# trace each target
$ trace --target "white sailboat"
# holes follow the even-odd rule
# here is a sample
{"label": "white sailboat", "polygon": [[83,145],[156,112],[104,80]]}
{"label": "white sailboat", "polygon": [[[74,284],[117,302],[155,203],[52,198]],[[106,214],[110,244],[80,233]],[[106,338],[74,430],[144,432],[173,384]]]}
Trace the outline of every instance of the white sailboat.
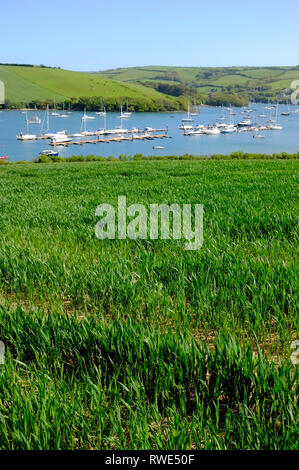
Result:
{"label": "white sailboat", "polygon": [[[28,122],[28,124],[41,124],[41,119],[37,114],[37,110],[35,105],[35,113],[29,120],[27,117]],[[27,116],[27,114],[25,115]]]}
{"label": "white sailboat", "polygon": [[56,102],[54,99],[53,110],[51,114],[53,116],[59,116],[59,114],[56,109]]}
{"label": "white sailboat", "polygon": [[121,107],[120,115],[117,117],[121,119],[126,119],[130,117],[131,117],[131,113],[127,111],[128,112],[123,112],[122,108],[122,104]]}
{"label": "white sailboat", "polygon": [[68,118],[69,116],[69,115],[65,113],[64,108],[64,101],[63,103],[63,107],[62,114],[58,113],[58,117],[63,118]]}
{"label": "white sailboat", "polygon": [[87,115],[86,110],[86,108],[84,108],[84,113],[82,119],[85,120],[94,120],[97,119],[93,116],[91,116]]}
{"label": "white sailboat", "polygon": [[128,110],[128,102],[127,100],[126,107],[126,111],[122,113],[123,115],[123,117],[131,117],[132,114],[133,113]]}
{"label": "white sailboat", "polygon": [[291,113],[290,108],[289,102],[288,101],[288,106],[287,111],[284,111],[280,113],[282,116],[290,116]]}
{"label": "white sailboat", "polygon": [[102,117],[106,117],[106,109],[104,106],[103,109],[100,111],[95,113],[98,115]]}
{"label": "white sailboat", "polygon": [[273,121],[273,125],[272,123],[270,127],[271,129],[272,130],[281,130],[283,129],[283,125],[282,127],[278,122],[278,104],[277,102],[276,109],[275,119]]}
{"label": "white sailboat", "polygon": [[188,109],[187,116],[186,118],[182,118],[181,121],[184,122],[192,122],[195,120],[191,118],[190,115],[190,102],[188,102]]}
{"label": "white sailboat", "polygon": [[20,134],[16,136],[17,140],[25,141],[32,140],[36,139],[36,135],[32,134],[29,133],[29,121],[27,115],[27,109],[26,112],[26,121],[27,131],[24,135],[21,131]]}

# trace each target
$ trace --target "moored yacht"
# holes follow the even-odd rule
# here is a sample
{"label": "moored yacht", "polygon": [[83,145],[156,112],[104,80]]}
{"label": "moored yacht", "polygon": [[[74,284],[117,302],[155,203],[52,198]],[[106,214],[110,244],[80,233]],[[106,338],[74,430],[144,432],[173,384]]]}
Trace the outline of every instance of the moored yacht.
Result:
{"label": "moored yacht", "polygon": [[95,120],[95,118],[96,117],[92,116],[87,115],[86,111],[86,107],[84,110],[84,113],[82,119],[85,120]]}
{"label": "moored yacht", "polygon": [[32,134],[26,133],[28,134],[22,134],[22,131],[20,134],[16,136],[17,140],[25,141],[32,140],[36,139],[37,136]]}
{"label": "moored yacht", "polygon": [[205,128],[204,133],[207,135],[219,135],[221,132],[219,128],[215,127],[210,127],[212,128]]}
{"label": "moored yacht", "polygon": [[227,133],[225,134],[232,133],[236,132],[236,128],[235,126],[231,124],[232,125],[227,125],[227,126],[221,129],[221,133]]}
{"label": "moored yacht", "polygon": [[252,126],[252,123],[250,119],[245,119],[237,124],[239,125],[237,126],[242,127],[248,127]]}
{"label": "moored yacht", "polygon": [[187,116],[186,118],[182,118],[181,121],[182,122],[192,122],[195,120],[191,117],[189,116],[191,116],[190,113],[190,104],[188,101],[188,111]]}

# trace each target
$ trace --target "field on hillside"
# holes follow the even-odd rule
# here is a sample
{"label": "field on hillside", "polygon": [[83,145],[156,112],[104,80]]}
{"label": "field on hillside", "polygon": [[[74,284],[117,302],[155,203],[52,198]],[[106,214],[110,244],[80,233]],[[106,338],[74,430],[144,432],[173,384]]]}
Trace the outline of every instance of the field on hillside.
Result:
{"label": "field on hillside", "polygon": [[[0,365],[0,449],[294,449],[298,447],[296,419],[298,367],[291,363],[291,342],[298,337],[297,315],[298,311],[298,160],[206,161],[166,161],[104,162],[12,165],[0,166],[0,339],[6,347],[5,363]],[[127,195],[127,203],[204,204],[204,244],[200,251],[184,251],[184,240],[98,240],[95,235],[95,208],[102,203],[117,205],[118,195]]]}
{"label": "field on hillside", "polygon": [[219,67],[215,68],[195,67],[164,67],[136,67],[110,70],[99,72],[99,75],[126,82],[135,82],[162,81],[162,82],[170,80],[174,83],[178,82],[193,87],[208,87],[225,91],[227,87],[239,85],[241,87],[245,85],[249,89],[264,86],[277,90],[281,90],[290,87],[293,80],[299,80],[299,67],[239,67],[223,68]]}
{"label": "field on hillside", "polygon": [[0,65],[0,79],[5,83],[6,91],[6,99],[15,102],[28,102],[35,99],[42,100],[53,100],[60,101],[72,98],[100,96],[104,100],[108,98],[114,98],[118,100],[122,98],[152,100],[172,100],[164,95],[150,88],[135,84],[127,84],[104,78],[91,73],[75,72],[60,69],[36,67],[8,66]]}

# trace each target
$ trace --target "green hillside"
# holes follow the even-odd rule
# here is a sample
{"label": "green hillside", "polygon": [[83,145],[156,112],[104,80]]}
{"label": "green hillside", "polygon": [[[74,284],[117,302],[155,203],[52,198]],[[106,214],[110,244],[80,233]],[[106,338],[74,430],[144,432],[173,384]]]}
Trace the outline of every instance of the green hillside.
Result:
{"label": "green hillside", "polygon": [[100,76],[121,81],[128,83],[139,83],[155,89],[166,90],[169,84],[178,85],[182,85],[188,88],[195,90],[199,93],[214,93],[218,92],[243,94],[247,93],[250,98],[263,99],[276,99],[281,96],[281,92],[285,89],[289,89],[293,80],[299,80],[299,66],[295,67],[233,67],[225,68],[217,67],[213,68],[201,67],[176,67],[154,66],[149,66],[145,67],[140,67],[116,69],[99,72]]}
{"label": "green hillside", "polygon": [[31,66],[12,66],[0,65],[0,80],[4,81],[6,92],[6,100],[13,102],[27,103],[33,100],[53,100],[60,101],[74,99],[82,97],[100,97],[104,100],[119,100],[118,107],[120,102],[128,99],[130,103],[140,102],[149,103],[162,101],[175,108],[178,102],[173,97],[169,97],[151,88],[136,84],[123,83],[106,77],[102,77],[96,74],[70,71],[54,68]]}
{"label": "green hillside", "polygon": [[222,104],[229,103],[239,106],[247,104],[249,99],[260,101],[287,99],[287,95],[281,91],[290,88],[293,80],[299,80],[299,67],[247,67],[213,68],[152,66],[117,69],[94,73],[77,72],[41,66],[9,65],[0,65],[0,79],[4,82],[6,90],[6,102],[9,107],[35,104],[43,106],[47,102],[52,103],[55,98],[57,105],[70,101],[74,109],[81,109],[85,106],[90,110],[99,110],[104,103],[108,110],[115,110],[128,101],[132,110],[145,111],[179,110],[186,108],[188,100],[199,103],[214,104]]}

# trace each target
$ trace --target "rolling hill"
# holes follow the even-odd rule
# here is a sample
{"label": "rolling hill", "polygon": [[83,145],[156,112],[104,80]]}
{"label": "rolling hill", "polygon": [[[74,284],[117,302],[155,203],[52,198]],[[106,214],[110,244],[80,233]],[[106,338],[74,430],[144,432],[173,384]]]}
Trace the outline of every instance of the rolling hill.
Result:
{"label": "rolling hill", "polygon": [[0,64],[0,79],[4,82],[6,90],[6,101],[9,106],[15,106],[25,104],[37,104],[55,101],[59,104],[65,101],[72,101],[72,105],[80,109],[86,105],[88,109],[98,110],[104,101],[108,110],[119,109],[120,104],[125,104],[126,100],[135,111],[148,111],[179,110],[186,108],[188,99],[198,103],[215,104],[221,104],[230,103],[238,106],[245,105],[251,98],[260,101],[287,99],[287,95],[281,92],[290,88],[293,80],[299,80],[299,67],[231,67],[227,68],[147,66],[143,67],[122,68],[91,73],[79,72],[41,66],[16,65]]}
{"label": "rolling hill", "polygon": [[139,83],[157,89],[163,90],[162,83],[167,90],[166,84],[179,84],[196,90],[200,93],[222,92],[245,93],[249,93],[251,98],[254,97],[257,99],[265,98],[276,99],[283,89],[289,89],[293,80],[299,80],[299,66],[293,67],[228,67],[224,68],[218,67],[213,68],[201,67],[177,67],[155,66],[147,66],[145,67],[122,68],[100,72],[100,76],[129,83]]}
{"label": "rolling hill", "polygon": [[99,72],[99,75],[112,79],[125,82],[164,81],[177,82],[196,87],[224,87],[236,85],[251,84],[270,85],[274,88],[280,88],[281,81],[288,88],[292,80],[299,79],[299,66],[295,67],[229,67],[224,68],[188,67],[144,66],[146,67],[121,68]]}
{"label": "rolling hill", "polygon": [[6,99],[12,102],[27,103],[33,100],[47,100],[66,101],[72,98],[89,97],[100,97],[104,100],[119,100],[119,102],[128,99],[131,104],[137,101],[146,103],[161,102],[167,103],[175,108],[178,102],[173,97],[169,97],[151,88],[138,84],[121,82],[92,73],[76,72],[54,68],[31,66],[16,66],[0,65],[0,80],[4,81],[6,92]]}

